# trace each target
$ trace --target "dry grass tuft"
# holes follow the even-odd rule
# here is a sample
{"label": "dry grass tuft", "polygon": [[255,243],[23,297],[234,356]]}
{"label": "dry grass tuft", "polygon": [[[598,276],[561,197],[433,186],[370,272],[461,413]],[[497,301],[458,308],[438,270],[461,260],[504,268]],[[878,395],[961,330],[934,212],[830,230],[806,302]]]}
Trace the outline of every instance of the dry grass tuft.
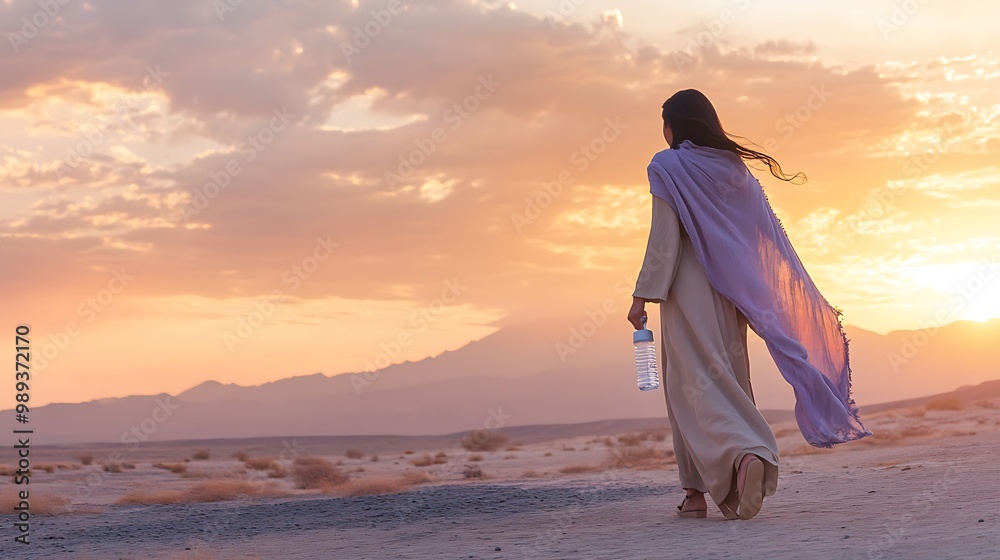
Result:
{"label": "dry grass tuft", "polygon": [[559,472],[563,474],[576,474],[598,472],[605,470],[602,466],[595,465],[578,464],[580,465],[572,465],[561,468]]}
{"label": "dry grass tuft", "polygon": [[961,410],[964,406],[961,400],[953,396],[940,396],[929,399],[925,405],[925,410],[943,410],[954,411]]}
{"label": "dry grass tuft", "polygon": [[494,451],[507,444],[509,438],[504,434],[484,429],[469,432],[460,442],[460,446],[469,451]]}
{"label": "dry grass tuft", "polygon": [[345,451],[345,456],[349,459],[360,459],[364,457],[364,452],[360,450],[356,449],[349,449]]}
{"label": "dry grass tuft", "polygon": [[[49,494],[43,491],[29,490],[28,500],[29,504],[29,512],[33,515],[56,515],[67,511],[70,500],[62,496]],[[0,493],[0,514],[8,514],[13,515],[17,513],[14,509],[21,501],[19,493],[23,488],[19,486],[4,488]]]}
{"label": "dry grass tuft", "polygon": [[236,453],[233,456],[236,460],[241,462],[245,462],[249,459],[249,455],[245,452],[241,451]]}
{"label": "dry grass tuft", "polygon": [[673,452],[640,445],[622,445],[609,450],[609,457],[606,463],[608,468],[623,468],[646,469],[663,467],[669,462],[675,462]]}
{"label": "dry grass tuft", "polygon": [[470,479],[471,478],[484,478],[484,473],[478,465],[465,465],[463,473],[464,478]]}
{"label": "dry grass tuft", "polygon": [[121,462],[112,461],[112,462],[105,463],[101,466],[105,472],[114,473],[121,473],[123,469]]}
{"label": "dry grass tuft", "polygon": [[77,455],[76,457],[82,465],[87,466],[91,465],[93,463],[94,457],[93,453],[88,452],[84,452]]}
{"label": "dry grass tuft", "polygon": [[275,460],[269,465],[268,469],[268,478],[284,478],[287,476],[288,470],[282,462]]}
{"label": "dry grass tuft", "polygon": [[434,458],[429,455],[430,454],[425,454],[424,456],[412,459],[408,461],[411,464],[418,467],[425,467],[434,464]]}
{"label": "dry grass tuft", "polygon": [[[647,441],[665,441],[667,437],[667,432],[661,429],[648,429],[640,432],[627,434],[618,435],[616,439],[619,444],[629,446],[633,446],[638,445],[642,442]],[[605,438],[605,444],[609,447],[613,446],[609,442],[611,438]]]}
{"label": "dry grass tuft", "polygon": [[196,449],[192,455],[193,460],[206,460],[210,459],[211,454],[209,449]]}
{"label": "dry grass tuft", "polygon": [[467,457],[467,461],[474,462],[482,461],[483,460],[483,456],[478,454],[474,454]]}
{"label": "dry grass tuft", "polygon": [[306,489],[312,489],[341,484],[347,481],[348,477],[336,465],[325,459],[317,457],[299,457],[293,462],[292,475],[297,488]]}
{"label": "dry grass tuft", "polygon": [[423,471],[406,470],[399,476],[405,480],[407,484],[414,485],[424,484],[433,482],[434,478],[429,474]]}
{"label": "dry grass tuft", "polygon": [[210,502],[230,500],[246,497],[257,497],[262,498],[287,496],[287,492],[282,491],[275,483],[257,483],[244,480],[228,479],[201,482],[183,491],[131,492],[126,494],[116,502],[124,504],[165,504]]}
{"label": "dry grass tuft", "polygon": [[48,473],[54,473],[57,467],[57,464],[39,463],[32,468],[41,471]]}

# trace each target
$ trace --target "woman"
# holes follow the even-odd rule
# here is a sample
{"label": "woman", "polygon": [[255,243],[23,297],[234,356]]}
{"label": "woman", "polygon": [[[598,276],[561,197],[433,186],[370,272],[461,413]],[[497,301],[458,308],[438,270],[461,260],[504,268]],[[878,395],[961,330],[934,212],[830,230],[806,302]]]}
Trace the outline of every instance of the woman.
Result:
{"label": "woman", "polygon": [[742,161],[751,158],[765,163],[774,176],[787,182],[802,174],[787,176],[772,157],[738,144],[725,132],[711,102],[697,89],[674,93],[662,106],[663,136],[670,148],[657,153],[647,168],[653,200],[653,215],[648,244],[628,318],[636,329],[644,328],[646,302],[661,303],[661,354],[664,364],[664,387],[680,481],[687,494],[677,509],[680,517],[707,517],[706,491],[727,518],[750,519],[760,511],[763,499],[776,491],[779,459],[776,438],[756,407],[750,382],[746,336],[748,327],[764,339],[783,377],[795,388],[797,420],[805,439],[816,447],[828,447],[872,434],[862,425],[851,394],[847,341],[840,323],[840,311],[829,305],[806,273],[758,184]]}

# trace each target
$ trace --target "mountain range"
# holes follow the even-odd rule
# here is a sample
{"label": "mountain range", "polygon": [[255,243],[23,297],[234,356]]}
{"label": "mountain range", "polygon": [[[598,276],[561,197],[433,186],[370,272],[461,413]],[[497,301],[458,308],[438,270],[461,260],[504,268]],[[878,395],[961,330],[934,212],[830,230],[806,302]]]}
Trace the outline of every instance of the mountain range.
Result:
{"label": "mountain range", "polygon": [[[636,387],[631,342],[631,327],[623,320],[617,325],[536,321],[510,325],[458,349],[423,359],[391,365],[378,372],[350,372],[330,376],[319,373],[250,386],[207,381],[179,394],[140,395],[70,404],[52,404],[33,409],[32,423],[40,443],[55,444],[288,436],[354,435],[430,435],[484,428],[587,422],[612,419],[666,417],[663,391],[641,392]],[[930,330],[877,333],[846,325],[850,346],[854,395],[863,412],[877,409],[876,404],[920,397],[1000,378],[1000,344],[1000,318],[986,322],[959,321]],[[749,333],[752,384],[757,403],[770,417],[787,416],[794,403],[791,389],[777,371],[762,340]],[[650,311],[650,325],[658,324],[656,311]]]}

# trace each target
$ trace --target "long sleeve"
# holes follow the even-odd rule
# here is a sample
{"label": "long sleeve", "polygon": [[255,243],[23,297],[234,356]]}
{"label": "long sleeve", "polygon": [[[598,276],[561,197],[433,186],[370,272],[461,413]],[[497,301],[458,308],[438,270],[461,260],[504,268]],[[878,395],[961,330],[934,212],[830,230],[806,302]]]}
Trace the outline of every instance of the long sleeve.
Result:
{"label": "long sleeve", "polygon": [[679,262],[680,234],[680,225],[676,214],[668,202],[654,194],[653,198],[651,227],[644,259],[641,270],[638,276],[633,296],[649,301],[661,303],[666,301],[667,295],[676,273]]}

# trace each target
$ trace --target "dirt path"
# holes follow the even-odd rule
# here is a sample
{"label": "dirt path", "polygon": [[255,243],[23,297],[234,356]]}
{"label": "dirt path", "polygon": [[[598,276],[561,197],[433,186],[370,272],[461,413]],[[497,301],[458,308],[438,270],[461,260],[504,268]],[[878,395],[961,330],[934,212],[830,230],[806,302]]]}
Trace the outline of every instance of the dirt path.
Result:
{"label": "dirt path", "polygon": [[482,482],[425,487],[410,493],[359,498],[321,498],[165,506],[115,506],[102,515],[69,515],[36,519],[29,555],[6,539],[0,547],[1,558],[184,558],[327,559],[608,559],[767,558],[772,560],[808,558],[867,559],[1000,559],[1000,431],[978,435],[928,439],[919,444],[886,447],[858,446],[823,454],[784,458],[778,491],[752,521],[726,521],[712,505],[707,519],[678,519],[672,511],[682,495],[676,486],[676,471],[612,471],[564,478],[505,483]]}

